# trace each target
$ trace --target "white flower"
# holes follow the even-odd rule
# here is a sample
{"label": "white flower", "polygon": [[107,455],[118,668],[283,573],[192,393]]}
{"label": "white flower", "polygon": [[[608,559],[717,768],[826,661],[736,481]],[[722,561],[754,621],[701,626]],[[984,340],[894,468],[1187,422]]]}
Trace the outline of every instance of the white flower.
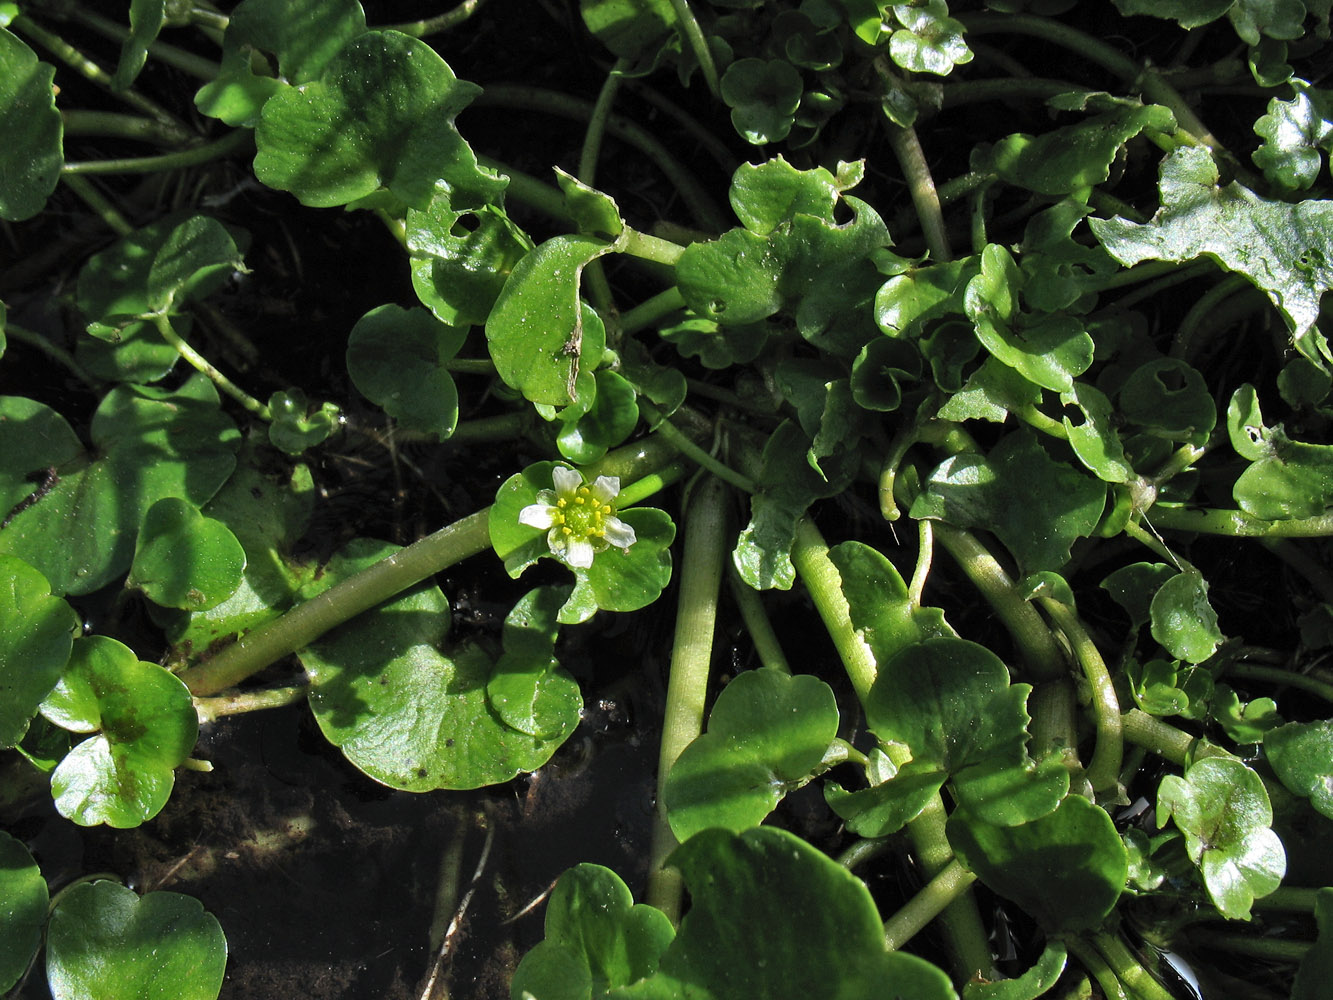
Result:
{"label": "white flower", "polygon": [[626,549],[636,541],[634,529],[614,515],[614,503],[620,491],[619,477],[600,477],[589,487],[578,471],[557,464],[552,471],[554,489],[539,491],[536,503],[526,507],[519,513],[519,523],[548,531],[548,543],[553,553],[570,567],[589,568],[595,555],[610,546]]}

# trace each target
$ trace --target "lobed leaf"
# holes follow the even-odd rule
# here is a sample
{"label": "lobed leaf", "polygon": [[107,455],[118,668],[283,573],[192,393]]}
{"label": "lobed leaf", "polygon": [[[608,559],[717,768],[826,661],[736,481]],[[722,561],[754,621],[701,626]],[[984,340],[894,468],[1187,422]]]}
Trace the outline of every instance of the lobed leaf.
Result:
{"label": "lobed leaf", "polygon": [[1333,719],[1307,723],[1288,723],[1270,731],[1263,737],[1264,753],[1280,781],[1293,793],[1308,798],[1316,811],[1333,819]]}
{"label": "lobed leaf", "polygon": [[39,214],[57,184],[64,161],[62,118],[55,105],[53,82],[55,70],[49,63],[40,62],[26,43],[0,26],[0,134],[6,138],[0,149],[0,175],[5,181],[0,187],[0,219],[22,221]]}
{"label": "lobed leaf", "polygon": [[346,352],[347,372],[359,391],[397,421],[401,427],[443,440],[451,436],[458,422],[458,394],[447,364],[461,348],[468,332],[466,327],[445,325],[421,308],[405,309],[389,303],[371,310],[355,323],[349,336]]}

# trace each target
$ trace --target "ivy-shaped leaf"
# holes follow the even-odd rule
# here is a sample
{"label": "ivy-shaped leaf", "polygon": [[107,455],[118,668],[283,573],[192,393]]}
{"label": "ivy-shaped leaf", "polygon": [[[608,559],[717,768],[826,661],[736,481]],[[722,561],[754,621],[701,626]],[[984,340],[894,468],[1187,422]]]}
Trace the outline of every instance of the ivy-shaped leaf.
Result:
{"label": "ivy-shaped leaf", "polygon": [[226,940],[218,920],[192,897],[170,892],[151,892],[141,897],[131,890],[108,880],[75,885],[61,895],[48,924],[46,974],[54,1000],[113,996],[133,1000],[160,995],[164,984],[170,983],[171,995],[179,1000],[215,1000],[222,988],[227,954]]}
{"label": "ivy-shaped leaf", "polygon": [[312,411],[304,391],[298,388],[276,391],[268,401],[271,418],[268,429],[269,442],[276,448],[289,455],[298,455],[330,438],[340,427],[342,413],[338,405],[327,401]]}
{"label": "ivy-shaped leaf", "polygon": [[1020,430],[1007,435],[985,456],[967,453],[951,457],[933,471],[911,509],[912,518],[937,518],[963,528],[981,527],[993,532],[1014,553],[1024,574],[1041,569],[1059,570],[1069,559],[1070,546],[1077,538],[1091,536],[1105,505],[1105,487],[1096,480],[1050,458],[1030,431]]}
{"label": "ivy-shaped leaf", "polygon": [[[1134,477],[1134,471],[1126,459],[1122,443],[1115,429],[1113,409],[1109,400],[1097,389],[1085,383],[1075,382],[1070,391],[1061,394],[1061,402],[1067,407],[1062,419],[1070,445],[1084,466],[1105,482],[1124,483]],[[1075,416],[1070,416],[1071,405],[1075,410]]]}
{"label": "ivy-shaped leaf", "polygon": [[1190,858],[1198,866],[1206,888],[1215,906],[1228,919],[1248,920],[1254,898],[1266,896],[1279,886],[1286,869],[1285,850],[1272,828],[1272,809],[1261,777],[1235,758],[1209,757],[1195,762],[1182,777],[1170,775],[1163,778],[1158,790],[1157,821],[1163,827],[1169,817],[1183,833]]}
{"label": "ivy-shaped leaf", "polygon": [[1183,441],[1198,445],[1206,442],[1217,421],[1217,413],[1211,392],[1201,373],[1184,361],[1171,358],[1161,358],[1143,363],[1129,375],[1119,390],[1118,402],[1121,415],[1132,424],[1138,425],[1144,433],[1174,441]]}
{"label": "ivy-shaped leaf", "polygon": [[1227,418],[1230,440],[1236,451],[1251,462],[1234,484],[1232,493],[1239,507],[1253,517],[1272,520],[1319,516],[1333,503],[1333,445],[1313,444],[1290,440],[1281,425],[1270,427],[1265,425],[1254,388],[1247,383],[1236,390],[1229,405]]}
{"label": "ivy-shaped leaf", "polygon": [[1161,563],[1137,562],[1121,568],[1108,575],[1099,584],[1129,615],[1132,627],[1136,630],[1151,619],[1151,600],[1160,586],[1177,573],[1172,567]]}
{"label": "ivy-shaped leaf", "polygon": [[443,59],[424,41],[392,31],[368,31],[353,38],[325,66],[321,77],[298,87],[281,89],[265,102],[256,131],[255,175],[267,186],[292,192],[304,204],[319,207],[343,205],[386,188],[407,207],[426,208],[440,179],[462,192],[477,192],[486,201],[499,194],[505,184],[495,174],[478,166],[476,158],[454,126],[454,117],[480,93],[480,87],[457,79]]}
{"label": "ivy-shaped leaf", "polygon": [[597,865],[581,863],[563,873],[546,903],[545,939],[524,956],[513,976],[511,991],[514,996],[605,997],[608,990],[629,985],[653,974],[664,951],[676,934],[665,913],[645,904],[635,904],[629,889],[613,871]]}
{"label": "ivy-shaped leaf", "polygon": [[761,145],[782,140],[790,133],[803,92],[802,80],[798,71],[788,61],[742,58],[728,66],[720,81],[720,92],[724,101],[731,109],[731,119],[737,132],[751,144]]}
{"label": "ivy-shaped leaf", "polygon": [[174,769],[187,759],[197,740],[198,720],[189,691],[179,679],[158,665],[139,661],[133,651],[112,638],[94,635],[76,642],[65,672],[42,706],[43,716],[63,728],[75,733],[96,733],[70,750],[51,775],[52,793],[60,813],[84,827],[103,823],[116,828],[134,827],[156,815],[164,807],[174,784]]}
{"label": "ivy-shaped leaf", "polygon": [[1004,827],[978,821],[965,810],[958,810],[948,819],[947,837],[962,863],[994,891],[1018,904],[1049,933],[1096,930],[1111,912],[1124,888],[1128,874],[1128,855],[1108,813],[1079,795],[1072,795],[1064,799],[1053,813],[1019,826]]}
{"label": "ivy-shaped leaf", "polygon": [[146,63],[149,45],[156,39],[167,20],[167,0],[132,0],[129,11],[130,31],[122,45],[120,57],[112,81],[112,88],[121,92],[131,85]]}
{"label": "ivy-shaped leaf", "polygon": [[569,407],[562,415],[563,424],[556,438],[557,447],[562,455],[577,464],[589,464],[602,458],[610,448],[617,446],[627,439],[638,423],[639,411],[635,389],[621,374],[603,369],[594,373],[596,388],[592,407],[579,415],[576,407]]}
{"label": "ivy-shaped leaf", "polygon": [[759,825],[785,794],[808,782],[837,733],[839,716],[833,692],[825,682],[809,675],[794,676],[769,668],[741,673],[719,695],[710,714],[706,732],[690,743],[671,767],[663,791],[666,816],[677,839],[683,842],[704,828],[719,827],[738,832]]}
{"label": "ivy-shaped leaf", "polygon": [[1218,170],[1207,148],[1180,147],[1162,160],[1160,186],[1162,206],[1150,222],[1141,224],[1118,218],[1089,220],[1093,232],[1111,254],[1127,267],[1148,259],[1182,262],[1205,256],[1244,276],[1265,292],[1283,316],[1302,354],[1315,361],[1328,346],[1313,329],[1323,293],[1333,286],[1333,202],[1310,200],[1292,203],[1262,198],[1236,182],[1220,187]]}
{"label": "ivy-shaped leaf", "polygon": [[943,76],[948,75],[955,66],[965,64],[972,60],[973,54],[965,42],[963,24],[948,16],[948,7],[945,0],[926,0],[926,3],[894,4],[888,7],[899,27],[889,36],[889,55],[895,64],[906,70]]}
{"label": "ivy-shaped leaf", "polygon": [[1290,102],[1273,98],[1269,101],[1267,113],[1255,122],[1253,131],[1265,140],[1252,155],[1253,162],[1261,168],[1269,181],[1290,189],[1303,190],[1310,188],[1318,178],[1323,164],[1322,151],[1333,152],[1333,101],[1328,92],[1310,87],[1302,81],[1292,80],[1292,85],[1298,93]]}
{"label": "ivy-shaped leaf", "polygon": [[708,830],[694,836],[671,855],[668,862],[682,872],[692,902],[675,937],[662,954],[656,974],[608,995],[616,1000],[674,1000],[692,993],[715,1000],[805,1000],[817,996],[859,997],[881,995],[887,982],[900,995],[918,1000],[957,1000],[946,975],[930,963],[906,953],[884,951],[882,923],[869,891],[861,880],[796,835],[775,828],[758,826],[738,835],[722,830]]}
{"label": "ivy-shaped leaf", "polygon": [[1065,944],[1059,941],[1049,941],[1035,964],[1024,973],[1016,978],[991,982],[969,981],[964,987],[962,1000],[1036,1000],[1052,990],[1067,964],[1068,953]]}
{"label": "ivy-shaped leaf", "polygon": [[766,236],[797,214],[810,215],[830,223],[834,222],[834,213],[841,191],[850,186],[822,167],[804,170],[791,166],[783,156],[779,155],[760,164],[742,164],[734,174],[729,193],[731,207],[745,228],[756,235]]}
{"label": "ivy-shaped leaf", "polygon": [[52,65],[39,61],[28,45],[0,26],[0,133],[6,140],[0,147],[0,176],[6,179],[0,187],[0,220],[23,221],[39,213],[58,182],[63,162],[63,125],[61,116],[55,105],[53,83],[55,70]]}

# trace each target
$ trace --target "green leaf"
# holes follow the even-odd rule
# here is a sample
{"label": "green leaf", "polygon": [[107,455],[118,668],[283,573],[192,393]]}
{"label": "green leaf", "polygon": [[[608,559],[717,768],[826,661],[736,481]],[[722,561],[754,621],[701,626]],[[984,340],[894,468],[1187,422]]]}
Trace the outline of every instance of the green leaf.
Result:
{"label": "green leaf", "polygon": [[38,214],[57,185],[64,160],[62,147],[63,125],[61,116],[55,105],[53,85],[55,68],[40,61],[24,42],[7,30],[0,28],[0,134],[6,138],[0,150],[0,176],[5,179],[0,188],[0,220],[23,221]]}
{"label": "green leaf", "polygon": [[1204,256],[1244,276],[1265,292],[1283,316],[1302,354],[1315,360],[1309,336],[1319,313],[1321,295],[1333,285],[1333,202],[1313,200],[1291,203],[1266,199],[1234,182],[1220,188],[1218,170],[1206,148],[1180,147],[1162,159],[1160,187],[1162,206],[1150,222],[1142,225],[1122,219],[1089,219],[1091,230],[1112,255],[1127,267],[1149,259],[1182,262]]}
{"label": "green leaf", "polygon": [[558,184],[564,197],[565,204],[580,233],[614,241],[624,231],[625,225],[615,200],[608,195],[591,187],[557,166],[555,170]]}
{"label": "green leaf", "polygon": [[592,34],[615,55],[630,60],[638,74],[641,64],[651,61],[663,44],[673,33],[677,18],[670,0],[580,0],[580,9],[585,25]]}
{"label": "green leaf", "polygon": [[[1116,432],[1114,414],[1110,401],[1097,389],[1085,383],[1074,382],[1071,390],[1061,394],[1061,402],[1067,407],[1062,419],[1071,446],[1081,462],[1101,480],[1113,483],[1125,483],[1134,478],[1135,472],[1126,459],[1122,443]],[[1077,423],[1069,414],[1070,405],[1076,408]]]}
{"label": "green leaf", "polygon": [[1313,948],[1302,958],[1296,973],[1290,1000],[1320,1000],[1333,974],[1333,888],[1324,887],[1318,890],[1315,895],[1314,914],[1318,931],[1318,937]]}
{"label": "green leaf", "polygon": [[1074,125],[1054,129],[1039,136],[1017,133],[1000,140],[991,151],[990,160],[998,176],[1007,183],[1048,196],[1060,196],[1103,183],[1108,179],[1112,164],[1123,145],[1146,129],[1169,134],[1176,129],[1175,116],[1166,108],[1156,104],[1136,107],[1125,107],[1091,117]]}
{"label": "green leaf", "polygon": [[231,420],[219,410],[217,392],[205,375],[194,374],[175,391],[145,387],[119,386],[104,396],[91,421],[92,454],[86,453],[63,419],[41,404],[14,396],[0,399],[0,509],[13,511],[17,504],[29,501],[0,532],[0,551],[27,560],[49,579],[53,592],[83,594],[97,590],[128,570],[133,557],[135,535],[148,508],[159,499],[173,495],[201,507],[233,471],[239,436]]}
{"label": "green leaf", "polygon": [[419,298],[441,322],[453,326],[483,325],[512,270],[532,244],[497,206],[454,207],[447,185],[440,184],[425,210],[408,209],[406,220],[406,237],[411,260],[413,286]]}
{"label": "green leaf", "polygon": [[116,828],[134,827],[156,815],[165,805],[174,784],[174,769],[188,758],[197,740],[198,720],[189,691],[179,679],[160,666],[139,661],[133,651],[112,638],[93,635],[76,643],[63,676],[41,706],[44,717],[71,732],[93,732],[97,734],[75,746],[56,768],[51,777],[52,793],[60,813],[84,827],[103,823]]}
{"label": "green leaf", "polygon": [[803,170],[794,167],[779,155],[761,164],[742,164],[734,173],[729,195],[731,206],[737,217],[748,231],[761,236],[768,236],[784,222],[791,220],[797,214],[809,215],[834,223],[834,210],[842,189],[836,177],[823,167]]}
{"label": "green leaf", "polygon": [[1228,407],[1228,431],[1232,445],[1241,456],[1252,460],[1233,486],[1233,495],[1239,507],[1251,516],[1271,520],[1320,516],[1333,502],[1333,445],[1312,444],[1290,440],[1281,425],[1269,427],[1264,424],[1256,393],[1252,386],[1245,384],[1236,390]]}
{"label": "green leaf", "polygon": [[869,342],[861,351],[853,363],[850,387],[853,399],[861,408],[882,412],[892,412],[901,405],[905,386],[908,390],[922,376],[922,357],[916,346],[908,342],[882,336]]}
{"label": "green leaf", "polygon": [[1197,570],[1181,571],[1164,582],[1153,596],[1150,604],[1151,630],[1154,639],[1174,657],[1190,663],[1199,663],[1207,659],[1217,650],[1224,638],[1218,627],[1217,617],[1208,599],[1208,583]]}
{"label": "green leaf", "polygon": [[[537,737],[509,726],[489,704],[486,687],[494,671],[491,659],[476,645],[466,644],[446,652],[440,648],[449,624],[449,604],[436,586],[421,586],[359,617],[298,653],[312,681],[309,702],[323,734],[361,771],[387,786],[416,793],[438,789],[466,789],[501,783],[544,764],[577,724],[577,711],[558,732]],[[307,599],[356,571],[392,554],[397,546],[357,539],[327,565],[324,574],[302,593]],[[557,717],[542,711],[542,727]]]}
{"label": "green leaf", "polygon": [[960,22],[949,17],[946,0],[925,0],[925,3],[893,4],[889,8],[900,27],[892,32],[889,39],[889,54],[894,63],[903,69],[942,76],[949,74],[955,66],[969,63],[974,58],[963,37],[964,27]]}
{"label": "green leaf", "polygon": [[964,810],[955,811],[947,823],[947,839],[963,864],[996,893],[1016,902],[1049,933],[1097,930],[1116,905],[1128,875],[1128,854],[1107,812],[1077,794],[1065,798],[1053,813],[1019,826],[1001,827],[976,820]]}
{"label": "green leaf", "polygon": [[1072,196],[1032,216],[1025,227],[1021,250],[1020,266],[1025,275],[1024,299],[1031,308],[1045,312],[1054,312],[1066,309],[1080,313],[1089,306],[1106,278],[1119,266],[1100,245],[1087,246],[1072,237],[1073,231],[1092,210],[1089,206]]}
{"label": "green leaf", "polygon": [[967,286],[980,269],[980,257],[973,256],[911,269],[886,281],[877,292],[874,306],[876,322],[884,333],[894,337],[909,338],[919,331],[928,321],[951,313],[962,314],[964,293]]}
{"label": "green leaf", "polygon": [[1316,811],[1333,819],[1333,719],[1309,723],[1289,723],[1272,730],[1264,736],[1263,744],[1264,753],[1280,781],[1293,793],[1308,798]]}
{"label": "green leaf", "polygon": [[950,457],[932,472],[911,510],[912,518],[937,518],[963,528],[981,527],[993,532],[1015,555],[1024,574],[1041,569],[1059,570],[1069,559],[1070,546],[1078,538],[1092,535],[1105,504],[1105,488],[1101,483],[1051,459],[1030,431],[1020,430],[1005,436],[986,457],[968,453]]}
{"label": "green leaf", "polygon": [[610,448],[620,444],[628,438],[638,423],[639,413],[635,389],[619,374],[605,369],[594,373],[596,388],[592,408],[563,424],[557,435],[557,447],[564,457],[577,464],[589,464],[602,458]]}
{"label": "green leaf", "polygon": [[665,914],[645,904],[634,904],[630,891],[614,872],[598,865],[580,864],[566,871],[557,882],[546,905],[545,939],[523,958],[513,976],[510,993],[515,996],[540,996],[548,1000],[601,997],[609,990],[628,985],[655,973],[661,954],[676,934]]}
{"label": "green leaf", "polygon": [[422,308],[404,309],[391,303],[371,310],[359,319],[350,332],[346,354],[347,372],[360,392],[390,415],[405,429],[422,432],[442,441],[452,435],[458,421],[458,397],[454,381],[445,364],[457,354],[467,335],[467,327],[452,327],[440,322]]}
{"label": "green leaf", "polygon": [[333,402],[325,402],[312,412],[304,392],[298,388],[276,391],[267,403],[272,418],[268,428],[268,439],[275,448],[289,455],[297,455],[322,443],[336,433],[341,423],[341,410]]}
{"label": "green leaf", "polygon": [[244,269],[244,262],[231,234],[219,221],[208,217],[197,215],[188,218],[168,231],[149,266],[145,286],[147,308],[154,313],[179,312],[187,300],[205,296],[235,271]]}
{"label": "green leaf", "polygon": [[[951,395],[938,414],[941,419],[957,421],[981,419],[1003,424],[1009,412],[1021,412],[1042,402],[1042,388],[992,356],[984,360],[979,368],[972,372],[965,384]],[[969,339],[976,345],[975,339],[968,330]]]}
{"label": "green leaf", "polygon": [[[258,122],[263,105],[276,91],[316,81],[348,41],[366,31],[365,15],[358,0],[243,0],[230,14],[223,40],[221,70],[216,79],[205,84],[195,96],[195,105],[205,115],[223,120],[227,125],[252,127]],[[254,66],[258,53],[267,53],[276,58],[276,76],[256,74]]]}
{"label": "green leaf", "polygon": [[1049,941],[1035,964],[1019,977],[995,982],[984,982],[970,981],[964,986],[963,1000],[1036,1000],[1053,988],[1067,964],[1067,947],[1063,942]]}
{"label": "green leaf", "polygon": [[1171,817],[1184,835],[1189,856],[1199,868],[1213,905],[1228,919],[1248,920],[1254,898],[1266,896],[1279,886],[1287,866],[1282,843],[1271,828],[1273,818],[1268,794],[1259,775],[1235,758],[1208,757],[1193,764],[1182,778],[1171,774],[1163,778],[1158,790],[1157,820],[1160,827]]}
{"label": "green leaf", "polygon": [[506,618],[503,633],[504,649],[486,686],[488,702],[497,715],[509,726],[531,736],[552,738],[571,731],[577,725],[582,707],[579,685],[558,663],[553,654],[559,626],[555,617],[568,596],[568,588],[545,587],[531,591],[518,602]]}
{"label": "green leaf", "polygon": [[562,405],[581,400],[592,391],[592,372],[600,364],[605,345],[605,327],[596,312],[579,298],[580,275],[587,264],[613,250],[614,246],[600,239],[578,236],[558,236],[529,251],[515,266],[486,322],[486,338],[500,378],[535,404]]}
{"label": "green leaf", "polygon": [[166,0],[131,0],[129,12],[130,32],[123,42],[119,61],[112,82],[112,90],[123,91],[131,85],[146,63],[149,45],[156,39],[166,21],[167,7]]}
{"label": "green leaf", "polygon": [[1020,313],[1018,304],[1024,276],[1008,250],[997,244],[988,244],[982,255],[981,272],[969,281],[964,296],[964,310],[974,324],[978,338],[992,355],[1038,385],[1059,392],[1071,392],[1074,378],[1089,368],[1093,358],[1093,341],[1078,318],[1061,313],[1027,316]]}
{"label": "green leaf", "polygon": [[73,610],[61,599],[51,596],[49,584],[43,575],[23,560],[0,554],[0,749],[13,748],[22,740],[39,705],[56,684],[69,658],[74,635],[79,629],[79,621]]}
{"label": "green leaf", "polygon": [[1180,661],[1155,659],[1141,665],[1131,659],[1126,665],[1126,674],[1132,695],[1139,708],[1152,715],[1164,717],[1177,716],[1193,719],[1202,719],[1208,716],[1208,703],[1213,696],[1214,686],[1211,673],[1204,668],[1192,666],[1181,667]]}
{"label": "green leaf", "polygon": [[720,829],[700,832],[672,854],[668,862],[682,872],[692,901],[677,934],[661,956],[657,974],[609,994],[615,1000],[677,1000],[685,995],[703,1000],[808,1000],[812,997],[835,997],[839,1000],[882,1000],[886,983],[899,995],[917,1000],[957,1000],[946,974],[926,961],[901,952],[885,952],[881,920],[868,890],[859,878],[795,835],[771,827],[756,827],[738,835]]}
{"label": "green leaf", "polygon": [[900,768],[877,746],[870,751],[867,772],[870,787],[849,792],[835,782],[827,782],[824,789],[826,802],[844,821],[848,829],[860,836],[872,839],[891,835],[920,814],[939,793],[948,776],[932,762],[909,761]]}
{"label": "green leaf", "polygon": [[46,883],[27,848],[10,834],[0,831],[0,961],[0,990],[8,991],[20,979],[37,952],[42,940],[42,929],[46,922],[49,897]]}
{"label": "green leaf", "polygon": [[226,940],[218,921],[194,898],[170,892],[152,892],[141,897],[116,883],[102,880],[77,885],[63,893],[50,918],[46,970],[53,1000],[78,1000],[114,997],[118,1000],[151,1000],[162,995],[163,985],[168,983],[174,1000],[215,1000],[221,991],[227,954]]}
{"label": "green leaf", "polygon": [[1187,363],[1178,359],[1162,358],[1144,363],[1130,374],[1121,387],[1118,397],[1120,411],[1124,418],[1142,428],[1143,432],[1158,437],[1200,445],[1206,442],[1217,421],[1217,412],[1211,393],[1202,375]]}
{"label": "green leaf", "polygon": [[1248,702],[1241,702],[1238,695],[1228,684],[1217,684],[1212,702],[1212,716],[1230,740],[1238,744],[1253,744],[1264,742],[1267,733],[1282,725],[1283,721],[1277,712],[1277,706],[1273,699],[1265,697],[1254,699]]}
{"label": "green leaf", "polygon": [[563,625],[586,621],[597,609],[620,612],[635,611],[654,602],[670,581],[672,565],[670,546],[675,536],[675,524],[666,512],[655,508],[631,508],[617,512],[617,516],[635,531],[636,540],[628,549],[610,548],[596,558],[590,568],[575,570],[576,583],[573,591],[560,613],[559,620]]}
{"label": "green leaf", "polygon": [[825,682],[809,675],[792,676],[771,668],[741,673],[719,695],[709,716],[707,731],[688,745],[669,771],[663,793],[667,819],[678,841],[683,842],[701,830],[717,826],[737,833],[760,824],[774,809],[783,796],[808,782],[838,731],[839,715],[833,691]]}
{"label": "green leaf", "polygon": [[1322,150],[1333,152],[1333,104],[1327,91],[1312,88],[1300,81],[1291,81],[1297,92],[1291,102],[1273,98],[1269,101],[1267,113],[1256,121],[1253,129],[1265,141],[1252,155],[1253,162],[1263,170],[1266,178],[1273,183],[1290,189],[1303,190],[1310,188],[1318,178],[1323,165]]}
{"label": "green leaf", "polygon": [[1152,598],[1163,583],[1175,574],[1175,570],[1165,564],[1159,563],[1138,562],[1121,568],[1111,573],[1101,581],[1100,585],[1130,616],[1132,627],[1136,630],[1151,619],[1150,607]]}
{"label": "green leaf", "polygon": [[728,66],[720,81],[721,98],[731,109],[731,120],[737,132],[751,144],[758,145],[783,140],[790,133],[803,92],[802,80],[798,71],[788,61],[742,58]]}
{"label": "green leaf", "polygon": [[158,605],[193,610],[204,610],[222,603],[238,588],[247,559],[240,543],[223,522],[202,516],[198,509],[178,498],[164,498],[149,508],[138,536],[127,587],[141,590]]}
{"label": "green leaf", "polygon": [[255,175],[268,186],[292,192],[303,204],[320,207],[346,204],[385,188],[409,207],[426,208],[440,179],[465,192],[496,191],[502,184],[495,175],[479,167],[473,154],[454,126],[454,117],[481,92],[477,85],[458,80],[445,62],[424,41],[391,31],[370,31],[356,36],[327,64],[320,79],[276,92],[264,105],[256,131]]}
{"label": "green leaf", "polygon": [[841,589],[848,603],[850,617],[857,635],[870,649],[877,664],[884,664],[897,653],[927,639],[954,636],[953,631],[938,608],[913,605],[907,586],[893,564],[878,551],[858,541],[847,541],[831,548],[828,556],[839,572]]}

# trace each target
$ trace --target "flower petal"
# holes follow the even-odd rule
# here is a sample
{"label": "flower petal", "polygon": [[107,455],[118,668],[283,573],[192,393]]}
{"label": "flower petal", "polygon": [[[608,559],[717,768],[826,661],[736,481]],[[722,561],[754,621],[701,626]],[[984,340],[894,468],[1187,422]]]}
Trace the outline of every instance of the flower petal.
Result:
{"label": "flower petal", "polygon": [[620,477],[599,476],[591,488],[593,495],[600,504],[611,504],[616,498],[620,491]]}
{"label": "flower petal", "polygon": [[553,483],[557,494],[561,496],[573,495],[583,483],[583,477],[576,471],[564,466],[557,465],[552,468]]}
{"label": "flower petal", "polygon": [[603,520],[604,539],[611,545],[621,548],[627,548],[636,542],[636,535],[633,528],[617,517],[609,516]]}
{"label": "flower petal", "polygon": [[532,527],[542,529],[551,528],[554,522],[553,515],[553,508],[546,504],[538,503],[523,508],[518,516],[519,523]]}
{"label": "flower petal", "polygon": [[595,550],[591,542],[585,538],[567,537],[565,541],[565,551],[564,560],[569,566],[579,568],[587,568],[591,566],[595,555]]}

